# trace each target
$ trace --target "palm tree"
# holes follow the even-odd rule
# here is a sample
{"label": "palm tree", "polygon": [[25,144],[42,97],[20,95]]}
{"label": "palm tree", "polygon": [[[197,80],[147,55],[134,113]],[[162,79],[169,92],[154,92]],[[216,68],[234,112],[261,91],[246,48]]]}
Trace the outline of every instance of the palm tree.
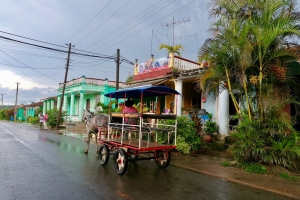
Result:
{"label": "palm tree", "polygon": [[[293,1],[273,0],[259,0],[255,1],[247,0],[213,0],[211,14],[216,16],[217,20],[213,25],[212,30],[215,36],[208,40],[201,48],[199,54],[201,60],[205,59],[210,61],[210,69],[201,78],[202,83],[201,86],[205,90],[226,80],[228,86],[228,90],[238,113],[241,109],[232,91],[239,91],[241,97],[245,100],[248,116],[251,121],[255,112],[259,111],[259,118],[263,120],[266,103],[264,99],[275,91],[279,91],[288,81],[291,82],[291,79],[287,80],[278,80],[271,69],[275,67],[284,68],[284,62],[287,58],[296,57],[288,48],[291,44],[291,38],[300,36],[299,17],[293,12],[296,5]],[[292,101],[285,99],[286,102]],[[282,96],[282,92],[278,94]]]}
{"label": "palm tree", "polygon": [[181,44],[173,46],[168,45],[164,44],[161,44],[159,48],[159,50],[164,49],[164,48],[167,49],[168,53],[173,53],[179,55],[177,56],[181,56],[180,50],[184,50],[184,48]]}

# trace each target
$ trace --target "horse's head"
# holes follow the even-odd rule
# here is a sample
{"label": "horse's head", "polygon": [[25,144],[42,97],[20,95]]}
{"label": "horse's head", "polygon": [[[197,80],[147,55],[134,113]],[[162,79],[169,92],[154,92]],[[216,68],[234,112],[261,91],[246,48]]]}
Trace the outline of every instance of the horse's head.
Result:
{"label": "horse's head", "polygon": [[83,110],[82,120],[83,122],[87,122],[93,115],[89,110]]}

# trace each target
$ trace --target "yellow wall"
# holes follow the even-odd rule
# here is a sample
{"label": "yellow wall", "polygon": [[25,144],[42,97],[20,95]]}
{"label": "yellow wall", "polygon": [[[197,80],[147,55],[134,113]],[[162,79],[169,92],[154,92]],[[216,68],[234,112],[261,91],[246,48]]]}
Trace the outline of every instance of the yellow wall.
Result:
{"label": "yellow wall", "polygon": [[[170,103],[173,102],[175,106],[174,97],[175,99],[175,95],[167,95],[165,98],[165,103],[166,101],[165,107],[168,109],[170,109]],[[175,85],[173,81],[171,82],[167,82],[166,85],[168,87],[175,89]],[[174,107],[174,111],[175,113],[175,109]]]}
{"label": "yellow wall", "polygon": [[194,88],[194,87],[193,83],[183,83],[183,92],[182,96],[183,96],[182,102],[182,107],[187,108],[192,108],[192,98],[198,98],[197,104],[198,102],[198,108],[202,107],[201,106],[201,94],[197,92]]}

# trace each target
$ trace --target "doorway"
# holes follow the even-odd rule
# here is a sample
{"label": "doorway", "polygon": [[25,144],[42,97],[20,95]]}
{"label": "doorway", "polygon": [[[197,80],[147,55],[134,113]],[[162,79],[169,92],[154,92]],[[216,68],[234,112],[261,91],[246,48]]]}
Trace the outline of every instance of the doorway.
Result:
{"label": "doorway", "polygon": [[90,99],[86,99],[86,110],[90,110]]}

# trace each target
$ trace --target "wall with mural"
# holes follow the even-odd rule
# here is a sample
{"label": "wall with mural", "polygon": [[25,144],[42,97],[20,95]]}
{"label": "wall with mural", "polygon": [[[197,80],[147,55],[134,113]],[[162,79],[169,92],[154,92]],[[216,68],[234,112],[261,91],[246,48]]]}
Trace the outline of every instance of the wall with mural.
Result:
{"label": "wall with mural", "polygon": [[168,68],[168,59],[167,57],[163,57],[158,59],[157,59],[153,61],[149,61],[144,63],[140,63],[138,66],[138,74],[148,73],[149,72],[158,70],[166,68]]}

